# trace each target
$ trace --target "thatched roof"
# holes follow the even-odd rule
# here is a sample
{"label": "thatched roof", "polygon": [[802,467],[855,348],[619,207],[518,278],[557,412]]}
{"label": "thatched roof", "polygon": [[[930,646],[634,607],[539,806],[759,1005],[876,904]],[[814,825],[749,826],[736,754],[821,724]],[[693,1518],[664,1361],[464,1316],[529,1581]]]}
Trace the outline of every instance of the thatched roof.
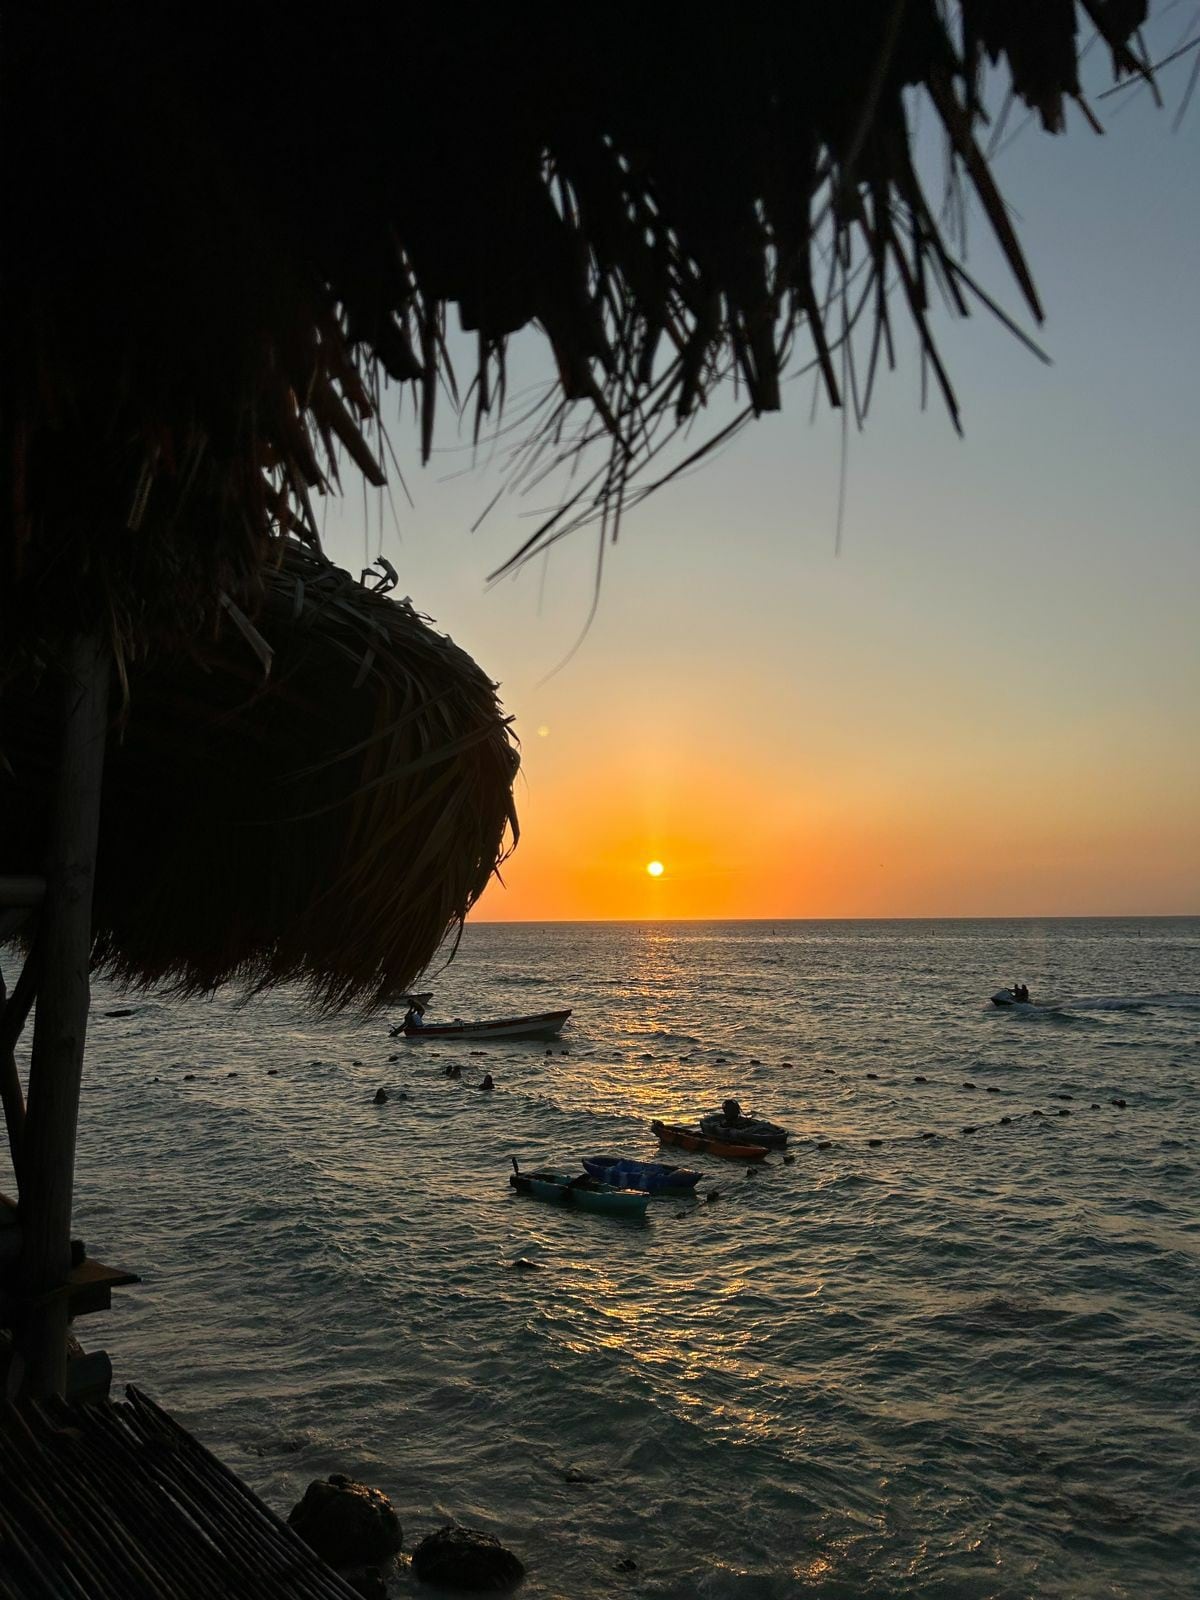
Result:
{"label": "thatched roof", "polygon": [[[138,983],[165,980],[188,990],[207,990],[232,977],[254,986],[298,980],[324,1005],[383,1003],[401,995],[482,891],[517,829],[510,792],[518,761],[492,683],[466,655],[405,604],[368,591],[332,565],[291,543],[268,578],[256,624],[234,611],[212,636],[183,651],[158,648],[131,663],[127,712],[115,711],[106,764],[95,898],[96,966]],[[0,694],[0,740],[9,770],[0,769],[0,874],[39,871],[52,788],[57,723],[45,704],[54,683],[23,675]]]}
{"label": "thatched roof", "polygon": [[[562,408],[577,399],[613,450],[543,539],[582,511],[616,505],[671,425],[692,413],[722,374],[737,377],[753,415],[779,406],[781,373],[794,351],[813,357],[831,401],[865,404],[878,358],[890,359],[893,315],[915,321],[935,379],[954,404],[926,317],[935,290],[961,311],[980,298],[916,173],[904,93],[914,87],[929,103],[1035,317],[1037,296],[978,141],[985,64],[1054,131],[1078,90],[1080,36],[1095,31],[1109,44],[1116,73],[1138,69],[1131,47],[1146,0],[960,0],[785,0],[764,6],[535,8],[370,4],[284,9],[252,0],[232,13],[140,5],[4,7],[3,113],[5,318],[0,623],[46,634],[84,609],[110,608],[124,637],[184,636],[211,616],[219,594],[250,591],[281,532],[313,533],[310,499],[342,452],[378,483],[387,453],[375,425],[381,380],[412,387],[427,448],[440,391],[492,417],[503,396],[506,338],[533,323],[553,349],[559,388],[527,425],[554,450],[575,448]],[[444,339],[448,306],[479,339],[470,387],[454,389]],[[840,351],[847,327],[862,318],[875,329],[867,371],[849,372]]]}

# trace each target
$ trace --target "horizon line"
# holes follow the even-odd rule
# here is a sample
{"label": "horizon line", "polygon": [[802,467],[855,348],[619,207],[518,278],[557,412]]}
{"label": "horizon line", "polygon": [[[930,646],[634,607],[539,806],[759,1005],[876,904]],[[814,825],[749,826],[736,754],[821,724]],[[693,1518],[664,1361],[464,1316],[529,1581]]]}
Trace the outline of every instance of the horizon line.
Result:
{"label": "horizon line", "polygon": [[528,917],[512,918],[467,916],[466,922],[481,925],[501,925],[506,926],[595,923],[627,924],[632,923],[658,924],[671,923],[739,923],[750,924],[773,923],[944,922],[1023,921],[1157,921],[1200,920],[1199,911],[1187,912],[1025,913],[853,916],[671,917]]}

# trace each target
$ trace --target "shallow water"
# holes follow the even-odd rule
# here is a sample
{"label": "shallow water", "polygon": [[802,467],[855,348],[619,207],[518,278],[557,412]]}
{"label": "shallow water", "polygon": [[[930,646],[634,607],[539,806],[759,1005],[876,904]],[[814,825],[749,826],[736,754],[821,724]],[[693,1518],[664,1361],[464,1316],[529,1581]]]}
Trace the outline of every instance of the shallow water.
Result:
{"label": "shallow water", "polygon": [[[286,1514],[309,1480],[340,1469],[385,1489],[402,1515],[406,1545],[449,1518],[496,1533],[527,1561],[526,1596],[787,1597],[1193,1596],[1200,1557],[1200,1271],[1200,919],[1121,921],[472,926],[451,969],[430,981],[437,1015],[498,1015],[574,1006],[564,1044],[441,1046],[390,1041],[385,1020],[316,1022],[286,993],[245,1006],[97,994],[81,1120],[76,1229],[96,1254],[145,1278],[79,1330]],[[693,1116],[727,1096],[794,1129],[792,1165],[773,1154],[761,1170],[696,1156],[708,1202],[655,1201],[644,1225],[562,1211],[510,1193],[508,1160],[572,1162],[584,1153],[656,1154],[649,1119]],[[1041,1006],[1002,1013],[986,997],[1019,976]],[[498,1082],[490,1097],[469,1087],[484,1069]]]}

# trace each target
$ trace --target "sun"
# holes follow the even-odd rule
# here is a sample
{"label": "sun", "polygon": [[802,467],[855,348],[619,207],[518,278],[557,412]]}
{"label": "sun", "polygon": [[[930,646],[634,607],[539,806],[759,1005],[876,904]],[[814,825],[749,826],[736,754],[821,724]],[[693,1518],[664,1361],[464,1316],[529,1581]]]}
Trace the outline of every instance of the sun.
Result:
{"label": "sun", "polygon": [[657,878],[662,876],[664,872],[664,866],[662,862],[657,860],[652,860],[647,864],[646,871],[652,877]]}

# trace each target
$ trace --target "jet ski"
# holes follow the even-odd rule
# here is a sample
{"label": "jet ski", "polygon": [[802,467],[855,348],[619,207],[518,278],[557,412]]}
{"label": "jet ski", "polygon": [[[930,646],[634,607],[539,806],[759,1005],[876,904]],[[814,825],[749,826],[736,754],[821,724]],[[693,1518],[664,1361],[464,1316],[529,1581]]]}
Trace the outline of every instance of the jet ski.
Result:
{"label": "jet ski", "polygon": [[1019,998],[1013,989],[1009,987],[1003,987],[991,996],[991,1003],[998,1007],[1021,1006],[1028,1006],[1032,1003],[1027,997]]}

